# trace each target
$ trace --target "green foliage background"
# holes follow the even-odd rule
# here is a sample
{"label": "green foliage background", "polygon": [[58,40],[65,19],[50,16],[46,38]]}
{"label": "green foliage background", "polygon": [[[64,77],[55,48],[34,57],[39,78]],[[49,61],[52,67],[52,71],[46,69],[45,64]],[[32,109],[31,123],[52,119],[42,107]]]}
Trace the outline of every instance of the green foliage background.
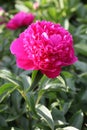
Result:
{"label": "green foliage background", "polygon": [[54,79],[49,79],[45,76],[44,76],[38,71],[26,71],[19,69],[16,65],[14,56],[11,55],[9,48],[11,43],[25,28],[21,28],[17,30],[13,31],[6,29],[4,24],[0,26],[0,130],[87,130],[87,1],[85,0],[37,0],[39,7],[35,10],[33,6],[35,2],[34,0],[0,0],[0,6],[4,8],[6,12],[6,20],[8,21],[13,15],[19,11],[25,11],[33,13],[36,16],[34,21],[39,20],[47,20],[59,23],[65,28],[70,31],[73,36],[76,55],[78,56],[78,61],[73,65],[68,67],[64,67],[61,75]]}

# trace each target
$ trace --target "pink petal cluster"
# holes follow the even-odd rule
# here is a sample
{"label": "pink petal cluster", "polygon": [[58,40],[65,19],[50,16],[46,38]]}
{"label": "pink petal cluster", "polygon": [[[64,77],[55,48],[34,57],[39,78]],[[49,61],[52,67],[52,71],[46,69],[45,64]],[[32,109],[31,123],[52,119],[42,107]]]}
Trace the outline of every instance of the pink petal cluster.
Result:
{"label": "pink petal cluster", "polygon": [[73,40],[71,34],[66,30],[59,24],[57,24],[47,21],[37,21],[37,22],[30,25],[24,32],[20,34],[19,38],[18,38],[12,42],[10,49],[12,54],[13,54],[16,56],[17,66],[26,70],[39,70],[48,77],[50,78],[54,78],[59,75],[63,66],[67,66],[72,64],[77,61],[77,57],[74,55]]}
{"label": "pink petal cluster", "polygon": [[32,23],[34,19],[34,15],[33,14],[20,11],[21,12],[19,12],[15,15],[14,16],[11,20],[10,18],[10,20],[7,24],[6,26],[8,29],[15,30],[23,26],[27,26],[31,24]]}

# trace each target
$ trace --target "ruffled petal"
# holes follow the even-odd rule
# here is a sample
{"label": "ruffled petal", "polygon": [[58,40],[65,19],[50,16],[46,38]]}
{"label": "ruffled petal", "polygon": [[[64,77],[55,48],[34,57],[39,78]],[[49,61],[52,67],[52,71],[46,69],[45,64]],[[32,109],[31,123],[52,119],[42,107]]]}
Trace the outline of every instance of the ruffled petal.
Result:
{"label": "ruffled petal", "polygon": [[29,59],[27,53],[24,51],[23,42],[21,39],[17,39],[13,41],[10,47],[11,53],[15,55],[16,56],[17,66],[21,68],[26,70],[31,69],[33,69],[31,70],[35,69],[35,67],[33,61]]}
{"label": "ruffled petal", "polygon": [[16,55],[16,57],[27,57],[27,54],[24,50],[23,44],[23,40],[22,40],[18,38],[19,39],[14,40],[11,45],[10,48],[12,54]]}

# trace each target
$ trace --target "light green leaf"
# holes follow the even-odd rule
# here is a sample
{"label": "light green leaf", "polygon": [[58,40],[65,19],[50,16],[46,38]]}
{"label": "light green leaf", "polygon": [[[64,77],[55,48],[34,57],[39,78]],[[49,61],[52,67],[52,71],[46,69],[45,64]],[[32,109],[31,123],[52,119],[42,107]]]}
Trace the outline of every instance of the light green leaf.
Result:
{"label": "light green leaf", "polygon": [[80,130],[76,128],[71,126],[67,126],[69,127],[62,128],[58,128],[55,130]]}
{"label": "light green leaf", "polygon": [[64,76],[62,75],[63,76],[59,76],[57,77],[61,83],[65,86],[66,86],[66,82]]}
{"label": "light green leaf", "polygon": [[64,78],[69,78],[73,77],[72,73],[71,73],[67,71],[62,71],[62,74],[66,77]]}
{"label": "light green leaf", "polygon": [[50,111],[43,105],[39,104],[38,106],[37,104],[36,110],[37,108],[37,112],[40,117],[42,117],[42,119],[44,119],[47,123],[51,129],[52,130],[54,130],[54,122]]}
{"label": "light green leaf", "polygon": [[11,93],[16,89],[17,89],[17,86],[13,85],[15,84],[10,83],[6,83],[0,87],[0,102],[1,102]]}
{"label": "light green leaf", "polygon": [[[24,130],[19,128],[14,127],[10,127],[12,128],[9,130]],[[7,129],[6,128],[6,130],[7,130]]]}
{"label": "light green leaf", "polygon": [[30,9],[26,7],[22,1],[17,1],[15,5],[15,8],[19,10],[19,11],[23,11],[28,12],[29,10]]}
{"label": "light green leaf", "polygon": [[40,85],[39,89],[48,90],[57,90],[58,91],[60,89],[66,90],[67,89],[66,84],[64,80],[61,76],[58,76],[58,78],[52,79],[50,79],[45,76],[43,76],[41,80],[39,85]]}
{"label": "light green leaf", "polygon": [[14,90],[14,85],[10,83],[6,83],[0,87],[0,95],[1,95],[12,90],[13,88]]}
{"label": "light green leaf", "polygon": [[1,70],[0,71],[0,77],[9,81],[17,86],[19,86],[18,82],[17,81],[15,76],[14,75],[13,76],[11,72],[5,69]]}
{"label": "light green leaf", "polygon": [[62,130],[80,130],[74,127],[69,126],[67,127],[66,127]]}

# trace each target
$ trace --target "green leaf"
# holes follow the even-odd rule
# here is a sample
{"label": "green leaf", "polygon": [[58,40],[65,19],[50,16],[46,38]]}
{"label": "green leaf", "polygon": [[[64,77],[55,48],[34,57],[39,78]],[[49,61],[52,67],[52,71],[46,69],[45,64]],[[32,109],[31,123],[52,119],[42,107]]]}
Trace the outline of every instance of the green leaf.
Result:
{"label": "green leaf", "polygon": [[[21,116],[18,120],[20,124],[20,126],[19,126],[21,130],[31,130],[30,125],[33,124],[33,121],[30,121],[29,118],[24,117],[26,116]],[[18,126],[13,127],[16,128],[13,130],[18,129],[16,127]]]}
{"label": "green leaf", "polygon": [[72,73],[71,73],[67,71],[62,71],[62,75],[63,74],[65,78],[69,78],[73,77]]}
{"label": "green leaf", "polygon": [[[79,102],[86,103],[87,103],[87,88],[85,88],[83,87],[78,94]],[[87,77],[86,80],[87,82]],[[81,105],[81,107],[82,107],[82,106]]]}
{"label": "green leaf", "polygon": [[75,127],[79,129],[80,130],[81,130],[82,124],[83,124],[83,120],[84,116],[82,111],[78,111],[71,117],[70,121],[70,125]]}
{"label": "green leaf", "polygon": [[10,83],[6,83],[0,87],[0,102],[1,102],[11,93],[16,89],[17,89],[17,86],[13,85],[15,84]]}
{"label": "green leaf", "polygon": [[75,81],[75,79],[73,78],[68,78],[66,79],[68,87],[73,91],[76,92]]}
{"label": "green leaf", "polygon": [[[77,51],[78,52],[83,55],[86,56],[87,56],[87,44],[85,43],[78,43],[80,44],[76,44],[75,47]],[[87,39],[87,36],[86,37]]]}
{"label": "green leaf", "polygon": [[14,84],[14,85],[19,86],[18,81],[17,81],[15,76],[9,71],[5,69],[1,70],[0,71],[0,77],[9,81]]}
{"label": "green leaf", "polygon": [[14,91],[14,93],[12,93],[11,97],[12,103],[14,108],[17,113],[22,113],[20,112],[24,110],[22,110],[23,104],[23,102],[21,105],[22,98],[21,94],[17,91]]}
{"label": "green leaf", "polygon": [[45,91],[45,90],[40,89],[37,94],[36,104],[38,104],[43,95]]}
{"label": "green leaf", "polygon": [[66,90],[67,89],[65,80],[60,76],[59,77],[54,79],[50,79],[45,76],[44,75],[40,81],[40,82],[39,86],[40,85],[39,89],[48,90],[56,90],[57,91],[61,89]]}
{"label": "green leaf", "polygon": [[33,6],[31,5],[33,5],[32,1],[25,1],[24,4],[27,8],[28,6],[28,9],[32,9]]}
{"label": "green leaf", "polygon": [[69,127],[62,128],[58,128],[55,130],[80,130],[76,128],[71,126],[67,126]]}
{"label": "green leaf", "polygon": [[81,74],[80,73],[79,77],[81,81],[85,84],[87,84],[87,72],[85,72]]}
{"label": "green leaf", "polygon": [[65,130],[62,128],[58,128],[55,130]]}
{"label": "green leaf", "polygon": [[21,114],[9,116],[6,120],[6,122],[11,122],[16,120],[20,118],[20,116],[24,113],[19,113]]}
{"label": "green leaf", "polygon": [[86,72],[87,70],[87,63],[79,61],[74,64],[74,65],[78,71],[79,70],[83,72]]}
{"label": "green leaf", "polygon": [[62,110],[65,116],[66,112],[67,113],[72,103],[72,100],[69,101],[71,102],[65,102],[62,109],[64,110]]}
{"label": "green leaf", "polygon": [[37,117],[37,115],[35,107],[35,99],[34,101],[35,96],[33,92],[28,92],[26,96],[26,101],[28,105],[28,107],[33,114],[34,117]]}
{"label": "green leaf", "polygon": [[24,129],[20,129],[15,127],[11,127],[11,130],[22,130]]}
{"label": "green leaf", "polygon": [[69,127],[66,127],[62,130],[80,130],[76,128],[71,126],[67,126]]}
{"label": "green leaf", "polygon": [[46,121],[51,129],[52,130],[54,130],[54,122],[50,111],[43,105],[39,104],[40,105],[37,105],[36,109],[39,116]]}
{"label": "green leaf", "polygon": [[19,10],[19,11],[23,11],[28,12],[29,10],[29,8],[25,6],[23,2],[21,1],[16,1],[15,8]]}
{"label": "green leaf", "polygon": [[6,104],[0,104],[0,112],[2,112],[8,109],[8,105]]}
{"label": "green leaf", "polygon": [[7,127],[7,123],[4,118],[4,117],[0,115],[0,127]]}
{"label": "green leaf", "polygon": [[21,83],[22,81],[24,91],[26,91],[31,85],[31,80],[30,76],[24,75],[26,74],[22,74],[20,75],[21,79]]}
{"label": "green leaf", "polygon": [[64,76],[61,74],[62,75],[57,77],[61,83],[65,86],[67,86],[67,84]]}
{"label": "green leaf", "polygon": [[52,110],[52,115],[54,120],[57,121],[62,121],[63,123],[67,123],[66,122],[63,111],[58,110],[55,106]]}
{"label": "green leaf", "polygon": [[57,12],[56,13],[56,8],[52,7],[49,7],[51,8],[47,8],[49,9],[47,10],[49,15],[51,18],[56,20]]}
{"label": "green leaf", "polygon": [[14,85],[10,83],[6,83],[0,87],[0,95],[1,95],[7,92],[11,91],[11,89],[14,89]]}

